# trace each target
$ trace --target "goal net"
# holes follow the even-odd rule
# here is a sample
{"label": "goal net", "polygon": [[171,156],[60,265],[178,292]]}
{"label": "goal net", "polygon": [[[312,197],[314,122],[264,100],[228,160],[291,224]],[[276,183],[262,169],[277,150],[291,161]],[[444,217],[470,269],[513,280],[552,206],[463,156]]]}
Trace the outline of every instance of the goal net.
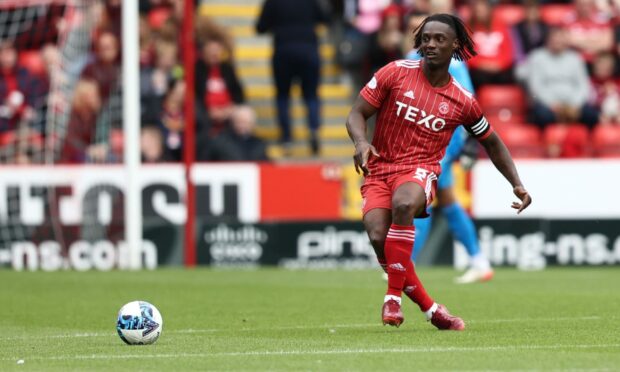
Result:
{"label": "goal net", "polygon": [[124,198],[122,191],[125,180],[122,139],[123,113],[122,108],[120,2],[97,0],[1,0],[0,8],[0,173],[0,267],[11,266],[16,269],[35,269],[52,270],[71,268],[80,270],[128,267],[128,256],[123,231]]}

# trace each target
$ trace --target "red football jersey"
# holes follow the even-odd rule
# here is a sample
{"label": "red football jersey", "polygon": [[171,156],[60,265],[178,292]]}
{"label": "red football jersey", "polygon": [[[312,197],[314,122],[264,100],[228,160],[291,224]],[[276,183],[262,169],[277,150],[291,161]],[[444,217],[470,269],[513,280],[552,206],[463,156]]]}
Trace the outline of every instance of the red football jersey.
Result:
{"label": "red football jersey", "polygon": [[455,129],[460,125],[464,125],[467,132],[480,139],[486,138],[492,130],[473,94],[462,87],[451,77],[449,83],[441,87],[432,87],[421,69],[423,61],[399,60],[390,63],[379,70],[359,93],[365,100],[378,109],[375,129],[372,143],[382,157],[370,156],[368,166],[370,173],[369,178],[381,178],[398,173],[412,171],[420,167],[439,175],[441,171],[440,161]]}

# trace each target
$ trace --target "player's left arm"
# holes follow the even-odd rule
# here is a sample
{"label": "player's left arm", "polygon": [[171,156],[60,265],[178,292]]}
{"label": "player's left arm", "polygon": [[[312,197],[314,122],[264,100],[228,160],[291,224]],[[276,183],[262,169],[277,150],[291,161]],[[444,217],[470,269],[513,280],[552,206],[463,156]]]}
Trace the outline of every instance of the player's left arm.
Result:
{"label": "player's left arm", "polygon": [[521,203],[517,202],[513,202],[511,207],[517,209],[517,213],[520,213],[531,204],[532,199],[522,183],[513,160],[507,148],[499,136],[495,132],[491,132],[485,138],[480,140],[481,145],[482,144],[494,165],[500,172],[510,183],[512,185],[514,194],[521,200]]}
{"label": "player's left arm", "polygon": [[470,123],[463,125],[467,132],[478,140],[483,146],[495,166],[505,178],[509,181],[513,188],[513,192],[522,202],[513,202],[511,207],[517,209],[517,213],[520,213],[531,204],[532,198],[526,190],[521,181],[512,158],[507,148],[503,142],[493,129],[483,114],[478,102],[473,98],[470,102],[468,113],[464,117],[464,123]]}

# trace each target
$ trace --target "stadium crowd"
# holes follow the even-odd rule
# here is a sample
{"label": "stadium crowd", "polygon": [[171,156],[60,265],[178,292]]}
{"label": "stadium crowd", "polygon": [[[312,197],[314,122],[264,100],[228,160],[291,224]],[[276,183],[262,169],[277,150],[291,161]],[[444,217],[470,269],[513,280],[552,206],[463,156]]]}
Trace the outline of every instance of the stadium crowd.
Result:
{"label": "stadium crowd", "polygon": [[516,157],[620,157],[620,2],[595,0],[549,1],[525,0],[521,2],[481,0],[455,1],[448,0],[400,1],[343,0],[334,2],[342,20],[339,24],[339,57],[357,92],[378,68],[393,60],[403,58],[411,51],[411,33],[426,15],[440,12],[457,14],[467,22],[477,46],[478,56],[467,62],[469,71],[479,100],[489,119]]}
{"label": "stadium crowd", "polygon": [[[378,68],[393,60],[405,57],[411,51],[412,31],[426,15],[436,12],[456,13],[467,21],[478,48],[478,56],[467,63],[478,98],[489,119],[516,157],[620,157],[620,2],[597,0],[498,2],[483,0],[452,1],[448,0],[324,0],[329,10],[330,41],[336,45],[338,62],[355,94]],[[120,0],[106,0],[88,16],[97,21],[92,30],[90,53],[61,68],[61,51],[55,41],[69,22],[61,5],[50,5],[49,14],[43,21],[47,28],[34,44],[1,30],[0,55],[0,163],[41,163],[44,144],[56,143],[55,162],[64,163],[116,162],[122,156],[120,57]],[[268,161],[265,141],[254,135],[256,115],[244,92],[244,87],[237,75],[234,56],[234,40],[228,30],[212,19],[197,12],[195,24],[196,61],[195,65],[196,161]],[[140,0],[140,82],[142,127],[140,145],[144,162],[182,161],[184,141],[184,105],[186,90],[182,60],[181,26],[183,19],[183,0]],[[47,107],[65,104],[66,130],[49,132]],[[68,69],[78,74],[70,94],[51,87],[64,79]]]}

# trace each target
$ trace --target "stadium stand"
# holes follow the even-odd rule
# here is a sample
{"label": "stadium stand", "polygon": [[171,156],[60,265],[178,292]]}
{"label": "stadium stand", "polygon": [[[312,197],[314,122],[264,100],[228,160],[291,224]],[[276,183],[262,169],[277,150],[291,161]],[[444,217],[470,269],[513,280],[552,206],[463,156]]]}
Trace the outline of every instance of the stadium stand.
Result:
{"label": "stadium stand", "polygon": [[554,25],[559,25],[566,21],[566,20],[574,11],[574,6],[571,4],[547,4],[541,7],[541,16],[543,20],[549,24]]}
{"label": "stadium stand", "polygon": [[490,121],[493,125],[498,121],[502,123],[508,122],[513,123],[518,123],[523,122],[527,109],[526,99],[525,94],[519,85],[485,85],[477,93],[479,102],[485,113],[489,117],[495,119]]}
{"label": "stadium stand", "polygon": [[[263,0],[199,0],[197,9],[202,21],[216,23],[229,31],[230,40],[226,40],[227,47],[245,91],[247,102],[257,113],[256,134],[269,143],[268,154],[273,160],[300,161],[315,159],[307,145],[309,132],[305,124],[306,111],[302,103],[299,89],[293,89],[293,105],[291,109],[294,143],[287,157],[277,141],[279,136],[274,99],[275,92],[270,69],[272,46],[269,36],[256,35],[254,28]],[[609,157],[620,156],[620,143],[617,124],[599,125],[589,131],[578,125],[554,125],[546,131],[527,125],[531,99],[520,85],[483,85],[477,93],[481,105],[490,121],[519,157],[577,157],[590,156]],[[323,144],[320,159],[330,161],[349,162],[351,154],[350,143],[344,125],[353,98],[357,94],[350,81],[343,77],[345,71],[337,64],[337,36],[332,28],[322,27],[317,31],[321,40],[322,80],[320,90],[322,123],[320,137]],[[154,66],[162,40],[175,43],[179,40],[179,19],[172,2],[165,1],[142,9],[141,40],[150,40],[148,46],[141,46],[141,63],[143,67]],[[47,18],[39,21],[33,29],[39,38],[19,38],[15,40],[18,51],[18,65],[45,84],[49,77],[49,64],[43,50],[55,36],[45,34],[39,24],[44,25],[50,22]],[[541,20],[552,25],[563,25],[574,16],[576,7],[573,3],[543,2],[540,6]],[[493,16],[511,27],[525,19],[525,8],[520,3],[500,1],[493,9]],[[110,152],[118,159],[122,153],[122,130],[111,125],[110,132]],[[102,31],[118,24],[118,18],[112,8],[107,8],[107,21],[96,27]],[[471,17],[470,4],[458,1],[458,14],[465,18]],[[178,60],[171,72],[171,79],[179,79],[183,72]],[[6,145],[15,141],[15,133],[2,133],[2,144]],[[410,13],[414,6],[405,1],[393,1]],[[197,45],[201,45],[200,28],[206,24],[198,23],[196,33]],[[525,144],[525,138],[540,146],[541,150],[535,150]],[[32,139],[33,145],[38,146],[44,139],[39,135]],[[62,12],[54,7],[50,17],[58,17]],[[610,23],[620,29],[616,18],[611,15]],[[614,50],[615,59],[620,60],[619,50]],[[16,161],[9,158],[4,162]]]}
{"label": "stadium stand", "polygon": [[611,125],[598,125],[594,130],[592,134],[592,142],[594,153],[597,157],[610,158],[620,158],[620,127]]}
{"label": "stadium stand", "polygon": [[521,21],[525,18],[525,11],[522,5],[514,4],[501,4],[495,7],[494,13],[494,17],[500,18],[504,23],[508,25],[512,25],[516,24]]}
{"label": "stadium stand", "polygon": [[519,125],[503,126],[496,129],[499,134],[514,158],[537,158],[544,157],[545,153],[540,132],[535,126],[524,124],[517,124]]}
{"label": "stadium stand", "polygon": [[[275,90],[272,83],[270,67],[272,48],[269,36],[257,36],[253,28],[262,4],[262,0],[246,0],[233,4],[224,0],[214,0],[202,5],[199,10],[201,14],[217,19],[217,22],[227,27],[235,38],[235,59],[240,77],[246,88],[247,99],[257,112],[257,134],[271,143],[268,150],[270,158],[277,160],[284,160],[284,150],[277,144],[278,130],[274,100]],[[350,106],[351,90],[349,86],[340,82],[340,70],[335,61],[335,49],[329,40],[327,29],[323,28],[318,31],[321,42],[320,53],[322,60],[322,83],[318,92],[322,102],[322,126],[320,132],[322,145],[321,158],[327,160],[337,160],[350,159],[351,154],[350,143],[344,125]],[[301,100],[301,93],[298,88],[294,88],[292,94],[291,118],[294,142],[290,152],[290,160],[306,160],[312,158],[307,144],[309,133],[305,124],[305,109]]]}
{"label": "stadium stand", "polygon": [[590,136],[588,128],[585,125],[578,123],[565,124],[563,123],[548,125],[544,130],[544,141],[547,148],[547,152],[549,157],[572,158],[584,158],[590,156],[591,152],[591,147],[589,142]]}

